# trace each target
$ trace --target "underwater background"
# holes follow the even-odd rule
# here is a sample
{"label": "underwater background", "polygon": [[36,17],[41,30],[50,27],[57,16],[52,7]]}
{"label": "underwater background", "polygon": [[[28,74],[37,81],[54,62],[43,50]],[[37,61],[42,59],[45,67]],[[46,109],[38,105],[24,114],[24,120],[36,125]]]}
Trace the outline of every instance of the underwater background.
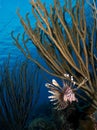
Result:
{"label": "underwater background", "polygon": [[[14,42],[12,38],[11,37],[11,32],[14,30],[16,34],[18,33],[22,33],[24,30],[21,25],[20,21],[16,13],[17,9],[20,9],[21,15],[24,16],[25,16],[27,12],[31,12],[29,13],[32,15],[30,1],[26,0],[25,1],[25,3],[23,0],[19,1],[13,0],[8,1],[4,0],[0,0],[0,36],[1,34],[0,41],[0,65],[3,66],[4,62],[8,59],[8,55],[10,55],[9,69],[12,70],[13,66],[15,65],[17,60],[18,60],[18,61],[17,65],[18,64],[22,63],[26,58],[25,57],[21,52],[14,44]],[[32,49],[32,54],[36,57],[38,58],[37,52],[34,46],[32,46],[34,45],[30,46],[31,51]],[[32,22],[32,26],[35,26],[35,18],[32,16],[31,16]],[[49,8],[49,4],[51,4],[51,1],[47,1],[46,3]],[[46,100],[44,99],[48,97],[47,96],[42,99],[42,100]],[[32,68],[28,68],[32,70],[34,68],[30,67]],[[45,91],[41,93],[44,93],[44,97],[45,95]],[[45,2],[44,0],[41,2]],[[33,64],[32,62],[31,64]]]}
{"label": "underwater background", "polygon": [[[84,114],[82,110],[80,113],[82,113],[81,118],[80,124],[78,120],[80,117],[80,115],[76,107],[75,108],[75,103],[71,105],[68,109],[60,111],[53,110],[53,106],[50,102],[48,98],[49,95],[48,90],[45,86],[46,83],[52,81],[52,79],[55,79],[62,85],[63,82],[58,77],[52,76],[44,71],[38,66],[33,62],[26,58],[22,52],[17,48],[11,35],[11,32],[14,31],[15,36],[19,33],[23,34],[24,30],[23,27],[20,22],[20,20],[16,12],[19,9],[21,15],[25,20],[25,16],[28,11],[30,13],[29,17],[31,24],[31,26],[36,27],[35,23],[36,23],[34,15],[32,15],[32,6],[28,0],[0,0],[0,130],[92,130],[94,123],[92,120],[92,124],[90,118],[88,120],[88,117],[84,119],[85,113]],[[45,64],[44,59],[41,59],[40,55],[35,46],[31,44],[31,41],[29,41],[28,46],[29,49],[34,58],[38,60],[41,64],[42,65],[49,70],[51,69]],[[90,6],[85,2],[85,11],[86,21],[87,25],[93,24],[92,23],[93,18],[90,12],[91,10]],[[45,3],[45,7],[49,12],[50,6],[50,5],[54,5],[53,0],[41,0],[41,3]],[[91,127],[90,128],[88,127],[88,129],[84,127],[83,122],[86,121],[87,125],[91,123]],[[76,5],[76,0],[72,0],[73,6],[74,8]],[[71,25],[71,20],[67,14],[67,20]],[[60,3],[62,7],[64,0],[60,0]],[[79,127],[79,124],[83,125],[82,127]],[[73,58],[76,59],[75,55]],[[97,5],[97,0],[96,3]]]}
{"label": "underwater background", "polygon": [[[23,30],[22,26],[21,25],[20,21],[16,13],[17,9],[20,9],[21,15],[24,17],[25,16],[27,12],[31,12],[30,13],[32,16],[30,1],[26,0],[25,1],[21,0],[21,1],[12,0],[8,1],[4,0],[0,0],[0,36],[1,34],[0,41],[0,62],[1,66],[4,60],[8,56],[9,52],[11,56],[11,62],[12,60],[11,66],[11,68],[17,56],[22,58],[23,58],[22,53],[17,49],[18,48],[14,46],[13,41],[10,34],[13,29],[16,32],[14,33],[22,32]],[[89,21],[89,25],[91,21],[92,23],[91,18],[92,18],[89,13],[89,6],[86,5],[86,11],[87,21]],[[49,5],[54,3],[53,2],[52,0],[46,0],[48,1],[42,0],[41,1],[42,3],[46,2],[46,6],[49,10]],[[32,24],[32,26],[35,26],[35,18],[31,16]],[[61,5],[63,2],[64,1],[60,0]],[[36,55],[35,53],[37,52],[33,51],[32,53],[34,53]],[[73,3],[75,3],[74,0]],[[34,49],[34,46],[33,47]]]}

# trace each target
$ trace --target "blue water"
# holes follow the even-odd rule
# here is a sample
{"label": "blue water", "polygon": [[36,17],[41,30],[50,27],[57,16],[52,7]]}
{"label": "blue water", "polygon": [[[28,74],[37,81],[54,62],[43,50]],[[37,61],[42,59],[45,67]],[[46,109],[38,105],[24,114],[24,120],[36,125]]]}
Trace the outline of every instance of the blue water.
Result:
{"label": "blue water", "polygon": [[[18,1],[20,0],[8,0],[10,1],[4,0],[0,0],[0,65],[1,63],[2,65],[4,58],[5,60],[10,52],[12,64],[14,62],[17,56],[21,57],[23,56],[19,50],[13,45],[13,41],[10,34],[12,30],[14,30],[16,34],[23,31],[23,29],[21,25],[18,17],[15,10],[20,9],[20,14],[24,17],[27,12],[31,12],[29,13],[32,14],[31,9],[30,1],[27,0],[23,1],[25,0]],[[52,0],[47,0],[49,1],[42,0],[43,4],[45,1],[46,5],[46,6],[49,10],[49,5],[54,3],[53,2]],[[32,25],[34,28],[35,24],[35,21],[34,16],[33,18],[31,14],[30,16],[32,21],[33,21]],[[89,16],[89,12],[88,7],[86,7],[87,11],[86,9],[86,14],[87,18]],[[62,0],[61,0],[61,4],[63,3]],[[88,20],[90,21],[89,18]]]}

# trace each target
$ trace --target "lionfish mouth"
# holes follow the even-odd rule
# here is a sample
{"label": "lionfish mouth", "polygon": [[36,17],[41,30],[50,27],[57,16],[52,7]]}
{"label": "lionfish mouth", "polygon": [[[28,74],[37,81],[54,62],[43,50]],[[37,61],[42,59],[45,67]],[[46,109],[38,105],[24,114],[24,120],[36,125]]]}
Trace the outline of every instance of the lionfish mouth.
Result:
{"label": "lionfish mouth", "polygon": [[[51,95],[47,98],[49,98],[52,103],[53,101],[53,105],[55,105],[55,107],[54,108],[58,110],[62,110],[66,108],[67,108],[67,106],[73,102],[78,102],[78,100],[75,96],[75,94],[72,88],[73,85],[72,84],[69,80],[68,83],[66,79],[66,83],[64,80],[63,83],[63,87],[60,86],[55,79],[52,79],[52,83],[51,84],[47,83],[44,85],[50,90],[48,91]],[[71,80],[73,80],[73,77],[71,77]]]}

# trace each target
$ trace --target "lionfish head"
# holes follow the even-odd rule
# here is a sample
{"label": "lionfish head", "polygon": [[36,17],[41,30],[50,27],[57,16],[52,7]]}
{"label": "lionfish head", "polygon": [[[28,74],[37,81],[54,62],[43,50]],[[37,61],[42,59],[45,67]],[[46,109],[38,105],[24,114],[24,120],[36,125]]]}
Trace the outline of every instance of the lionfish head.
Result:
{"label": "lionfish head", "polygon": [[[49,98],[52,103],[53,101],[54,106],[55,104],[55,109],[60,110],[64,109],[70,104],[73,102],[76,102],[74,101],[78,102],[77,97],[76,99],[75,94],[72,88],[72,82],[71,84],[69,80],[68,82],[63,81],[63,86],[61,87],[57,82],[55,79],[53,79],[51,84],[47,83],[44,85],[50,90],[48,91],[51,95],[47,98]],[[73,77],[71,77],[71,80],[73,80]]]}

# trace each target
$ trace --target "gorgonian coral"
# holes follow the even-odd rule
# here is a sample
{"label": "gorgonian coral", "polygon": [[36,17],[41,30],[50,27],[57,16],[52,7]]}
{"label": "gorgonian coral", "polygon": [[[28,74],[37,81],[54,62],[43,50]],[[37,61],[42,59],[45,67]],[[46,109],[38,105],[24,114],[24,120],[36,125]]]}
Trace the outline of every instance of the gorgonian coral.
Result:
{"label": "gorgonian coral", "polygon": [[[28,37],[27,37],[24,32],[22,36],[22,40],[24,47],[24,49],[22,46],[20,42],[20,34],[15,37],[12,31],[11,35],[15,42],[15,44],[23,53],[28,59],[35,63],[49,74],[56,76],[62,79],[67,79],[67,77],[64,77],[64,73],[68,73],[73,76],[75,81],[76,81],[76,85],[77,89],[79,89],[84,92],[86,96],[82,95],[82,93],[78,93],[76,92],[81,99],[85,101],[88,107],[88,111],[86,109],[86,113],[87,112],[91,113],[97,109],[97,27],[96,29],[97,23],[97,16],[95,15],[97,11],[95,9],[95,1],[93,0],[93,10],[89,12],[89,17],[91,17],[91,15],[94,11],[94,16],[92,20],[92,24],[87,24],[87,19],[85,11],[85,7],[86,3],[88,5],[85,0],[74,0],[76,1],[68,0],[64,0],[63,5],[61,5],[59,0],[54,0],[54,5],[51,5],[49,11],[39,0],[33,1],[35,0],[31,0],[32,10],[33,13],[36,19],[36,26],[34,27],[31,26],[31,22],[28,16],[28,12],[26,15],[26,21],[23,19],[19,12],[19,10],[17,13]],[[31,44],[34,45],[37,49],[39,53],[43,60],[48,65],[50,69],[46,68],[42,61],[41,63],[34,58],[29,48],[28,44],[29,40],[33,43]]]}

